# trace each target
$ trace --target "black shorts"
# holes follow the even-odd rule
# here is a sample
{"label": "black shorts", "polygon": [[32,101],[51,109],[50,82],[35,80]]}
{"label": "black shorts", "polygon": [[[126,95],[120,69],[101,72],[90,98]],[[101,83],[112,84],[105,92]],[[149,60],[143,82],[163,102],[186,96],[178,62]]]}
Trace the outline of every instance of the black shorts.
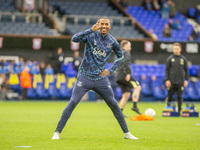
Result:
{"label": "black shorts", "polygon": [[125,79],[120,80],[116,81],[119,87],[121,88],[122,92],[123,93],[127,92],[131,92],[131,90],[137,87],[138,85],[139,87],[139,82],[137,81],[132,77],[131,77],[130,81],[127,82]]}

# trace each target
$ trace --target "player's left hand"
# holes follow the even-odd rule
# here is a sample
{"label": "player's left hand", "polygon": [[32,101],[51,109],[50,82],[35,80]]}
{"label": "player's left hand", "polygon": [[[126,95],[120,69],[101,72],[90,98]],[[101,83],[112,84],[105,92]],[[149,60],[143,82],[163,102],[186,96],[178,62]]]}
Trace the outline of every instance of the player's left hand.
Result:
{"label": "player's left hand", "polygon": [[188,86],[188,82],[189,81],[185,80],[183,86],[186,87]]}
{"label": "player's left hand", "polygon": [[104,77],[110,75],[110,72],[106,69],[102,71],[100,75]]}

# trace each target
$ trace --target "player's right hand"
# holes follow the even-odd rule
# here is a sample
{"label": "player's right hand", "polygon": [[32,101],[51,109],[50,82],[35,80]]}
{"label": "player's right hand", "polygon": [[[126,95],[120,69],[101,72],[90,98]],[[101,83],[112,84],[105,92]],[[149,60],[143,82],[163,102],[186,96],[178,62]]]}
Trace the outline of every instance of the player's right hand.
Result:
{"label": "player's right hand", "polygon": [[100,28],[100,21],[99,19],[95,25],[93,25],[92,30],[93,32],[99,30]]}
{"label": "player's right hand", "polygon": [[171,83],[170,80],[168,80],[165,82],[168,89],[169,88],[171,87]]}
{"label": "player's right hand", "polygon": [[129,82],[131,77],[130,73],[129,75],[128,73],[125,78],[126,81]]}

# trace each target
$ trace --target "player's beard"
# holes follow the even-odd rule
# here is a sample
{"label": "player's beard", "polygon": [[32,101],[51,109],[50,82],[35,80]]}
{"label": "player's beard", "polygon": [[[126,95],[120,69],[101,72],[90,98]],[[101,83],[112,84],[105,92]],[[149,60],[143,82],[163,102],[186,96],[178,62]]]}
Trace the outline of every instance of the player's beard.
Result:
{"label": "player's beard", "polygon": [[105,28],[101,28],[103,29],[100,29],[102,35],[104,36],[108,34],[108,30]]}

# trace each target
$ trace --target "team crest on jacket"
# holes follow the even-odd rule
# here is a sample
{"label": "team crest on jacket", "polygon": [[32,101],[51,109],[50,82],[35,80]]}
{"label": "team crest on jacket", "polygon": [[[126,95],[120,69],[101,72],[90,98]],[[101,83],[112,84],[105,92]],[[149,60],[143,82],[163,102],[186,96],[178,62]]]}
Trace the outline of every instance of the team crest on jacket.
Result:
{"label": "team crest on jacket", "polygon": [[94,45],[97,45],[97,43],[95,39],[94,40]]}
{"label": "team crest on jacket", "polygon": [[80,88],[82,86],[82,82],[80,81],[79,80],[77,84]]}
{"label": "team crest on jacket", "polygon": [[107,48],[111,48],[112,47],[111,43],[108,43]]}
{"label": "team crest on jacket", "polygon": [[184,61],[181,57],[180,62],[181,63],[179,64],[184,65]]}
{"label": "team crest on jacket", "polygon": [[175,59],[173,58],[172,57],[171,62],[175,62]]}

